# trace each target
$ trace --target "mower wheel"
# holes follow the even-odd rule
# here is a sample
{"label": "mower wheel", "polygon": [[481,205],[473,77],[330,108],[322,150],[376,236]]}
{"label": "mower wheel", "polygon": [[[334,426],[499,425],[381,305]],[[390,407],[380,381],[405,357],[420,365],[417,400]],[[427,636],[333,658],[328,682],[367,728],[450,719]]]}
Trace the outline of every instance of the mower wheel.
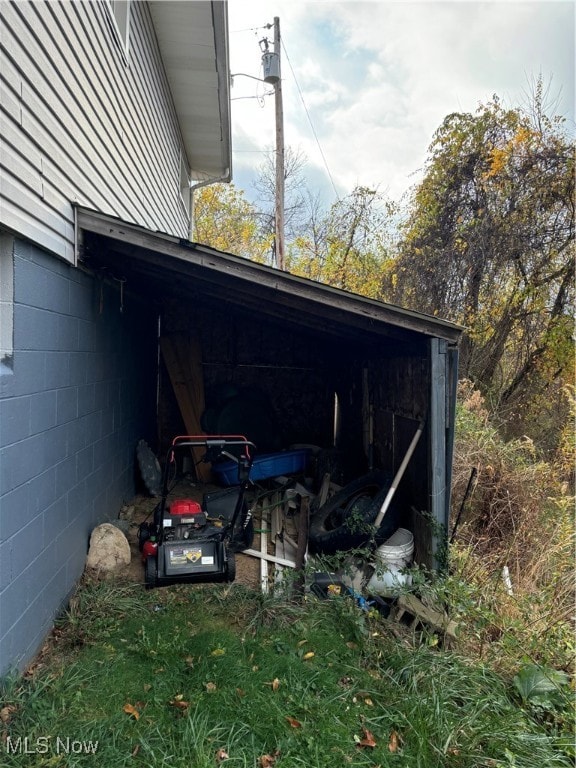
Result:
{"label": "mower wheel", "polygon": [[[392,478],[387,472],[375,471],[358,478],[341,489],[313,514],[310,522],[309,541],[312,550],[319,553],[332,554],[340,550],[347,550],[367,544],[373,533],[373,524],[391,485]],[[376,542],[381,542],[390,536],[398,526],[398,509],[391,504],[379,529],[375,533]]]}
{"label": "mower wheel", "polygon": [[151,534],[150,529],[148,523],[144,522],[139,525],[138,531],[138,538],[139,550],[142,551],[144,543],[149,539]]}
{"label": "mower wheel", "polygon": [[234,552],[228,551],[227,555],[226,572],[226,580],[229,584],[234,581],[236,577],[236,561]]}
{"label": "mower wheel", "polygon": [[157,558],[153,556],[148,556],[145,563],[145,585],[147,590],[151,589],[157,586]]}

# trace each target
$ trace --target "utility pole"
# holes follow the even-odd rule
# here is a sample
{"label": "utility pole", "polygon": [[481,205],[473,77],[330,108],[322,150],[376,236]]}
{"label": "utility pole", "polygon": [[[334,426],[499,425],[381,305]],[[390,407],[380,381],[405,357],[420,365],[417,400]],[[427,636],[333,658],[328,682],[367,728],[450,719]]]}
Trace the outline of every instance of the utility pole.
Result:
{"label": "utility pole", "polygon": [[278,68],[278,78],[274,85],[275,91],[275,114],[276,136],[275,189],[275,240],[276,264],[279,269],[285,270],[284,209],[285,173],[284,127],[283,114],[282,87],[280,55],[281,48],[280,25],[279,17],[274,17],[274,52],[277,56]]}
{"label": "utility pole", "polygon": [[[264,72],[264,82],[274,86],[275,100],[275,129],[276,139],[275,162],[275,259],[277,268],[285,270],[284,210],[285,206],[285,158],[283,112],[281,71],[280,58],[281,43],[280,30],[280,21],[278,17],[274,17],[274,51],[270,52],[268,47],[269,43],[267,37],[260,41],[260,45],[263,52],[262,61]],[[273,25],[269,24],[265,26],[269,29]]]}

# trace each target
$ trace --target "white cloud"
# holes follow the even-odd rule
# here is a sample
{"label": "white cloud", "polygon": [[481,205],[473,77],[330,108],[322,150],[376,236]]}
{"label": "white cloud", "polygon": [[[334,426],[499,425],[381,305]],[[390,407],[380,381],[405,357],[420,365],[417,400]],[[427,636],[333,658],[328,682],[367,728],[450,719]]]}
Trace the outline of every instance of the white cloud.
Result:
{"label": "white cloud", "polygon": [[[348,194],[356,184],[379,185],[397,199],[415,180],[414,174],[423,166],[433,134],[448,113],[473,110],[497,93],[509,107],[521,104],[540,74],[554,96],[561,94],[555,109],[574,121],[574,6],[567,2],[377,2],[314,0],[229,0],[229,9],[232,70],[261,77],[259,40],[267,36],[271,43],[274,31],[263,27],[279,16],[283,43],[282,62],[285,144],[304,150],[311,166],[324,167],[324,157],[340,194]],[[245,186],[253,168],[263,160],[260,152],[275,145],[274,98],[244,98],[263,94],[269,88],[251,79],[238,77],[232,91],[233,101],[233,137],[235,180]]]}

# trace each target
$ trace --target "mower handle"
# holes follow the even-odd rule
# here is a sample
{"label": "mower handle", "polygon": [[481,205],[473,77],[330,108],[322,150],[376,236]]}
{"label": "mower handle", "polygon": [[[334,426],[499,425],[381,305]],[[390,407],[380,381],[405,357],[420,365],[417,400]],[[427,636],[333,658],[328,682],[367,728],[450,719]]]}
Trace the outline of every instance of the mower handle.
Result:
{"label": "mower handle", "polygon": [[245,446],[248,450],[248,456],[251,448],[256,450],[256,446],[243,435],[196,435],[192,436],[178,436],[173,439],[172,444],[172,448],[179,447],[186,447],[205,446],[208,448],[212,447],[237,446]]}

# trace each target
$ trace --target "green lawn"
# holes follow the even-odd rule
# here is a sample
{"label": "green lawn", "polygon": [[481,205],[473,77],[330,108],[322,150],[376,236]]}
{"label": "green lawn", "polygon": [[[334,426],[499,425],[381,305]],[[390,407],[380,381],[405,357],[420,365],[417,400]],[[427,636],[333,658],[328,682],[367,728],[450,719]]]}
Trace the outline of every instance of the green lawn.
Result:
{"label": "green lawn", "polygon": [[574,763],[553,732],[522,707],[511,682],[452,653],[392,633],[389,621],[360,610],[350,598],[309,599],[302,606],[264,596],[240,586],[175,587],[147,592],[137,585],[113,586],[104,584],[83,587],[59,629],[57,642],[31,676],[6,684],[1,704],[1,766],[50,766],[212,768],[218,765],[257,768],[339,768],[343,766],[394,766],[410,768],[519,768],[569,766]]}

